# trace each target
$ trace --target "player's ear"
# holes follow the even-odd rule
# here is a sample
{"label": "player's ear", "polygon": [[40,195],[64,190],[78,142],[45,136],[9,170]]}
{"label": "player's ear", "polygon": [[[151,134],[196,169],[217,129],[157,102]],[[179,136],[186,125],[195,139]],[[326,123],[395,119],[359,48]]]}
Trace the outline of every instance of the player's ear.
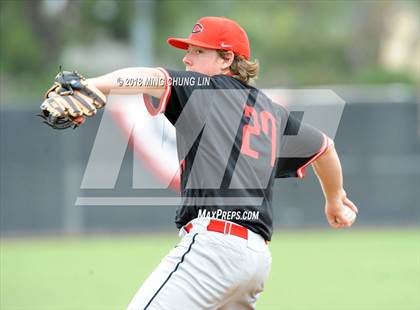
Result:
{"label": "player's ear", "polygon": [[234,53],[231,51],[225,51],[222,58],[223,60],[223,69],[228,69],[232,64],[234,60]]}

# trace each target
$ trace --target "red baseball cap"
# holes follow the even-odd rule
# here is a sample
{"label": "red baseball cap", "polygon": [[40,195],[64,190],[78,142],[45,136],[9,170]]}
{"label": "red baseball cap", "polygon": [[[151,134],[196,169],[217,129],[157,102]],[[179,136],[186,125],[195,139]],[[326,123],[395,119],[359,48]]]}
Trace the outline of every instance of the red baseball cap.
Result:
{"label": "red baseball cap", "polygon": [[191,33],[187,39],[179,38],[168,38],[167,42],[172,46],[180,49],[187,50],[189,45],[197,46],[210,49],[223,50],[228,50],[244,57],[248,60],[250,59],[250,50],[249,41],[246,32],[239,24],[232,20],[222,17],[203,17],[197,21],[193,28]]}

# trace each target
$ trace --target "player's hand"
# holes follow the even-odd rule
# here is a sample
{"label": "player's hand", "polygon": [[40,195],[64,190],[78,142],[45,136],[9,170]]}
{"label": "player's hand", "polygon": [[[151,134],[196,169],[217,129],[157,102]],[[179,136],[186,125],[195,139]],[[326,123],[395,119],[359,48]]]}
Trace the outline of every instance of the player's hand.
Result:
{"label": "player's hand", "polygon": [[55,78],[53,86],[46,92],[45,99],[40,108],[42,112],[39,116],[43,118],[45,123],[55,129],[65,129],[71,127],[75,128],[80,125],[85,121],[85,117],[90,117],[96,114],[97,109],[102,108],[106,103],[106,96],[92,84],[89,84],[86,79],[76,72],[62,71]]}
{"label": "player's hand", "polygon": [[351,200],[347,198],[346,194],[343,189],[343,193],[336,197],[330,198],[326,200],[325,212],[327,220],[330,226],[334,228],[342,228],[351,227],[354,222],[355,222],[358,211],[357,207],[355,205]]}

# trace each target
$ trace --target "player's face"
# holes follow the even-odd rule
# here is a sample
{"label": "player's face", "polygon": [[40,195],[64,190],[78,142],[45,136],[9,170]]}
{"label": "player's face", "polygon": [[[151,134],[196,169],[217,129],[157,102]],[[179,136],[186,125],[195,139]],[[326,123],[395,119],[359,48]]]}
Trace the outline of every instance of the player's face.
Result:
{"label": "player's face", "polygon": [[200,73],[212,76],[212,75],[223,74],[229,66],[227,65],[225,60],[219,56],[216,50],[213,50],[190,45],[185,56],[184,55],[183,61],[186,67],[186,71],[191,71]]}

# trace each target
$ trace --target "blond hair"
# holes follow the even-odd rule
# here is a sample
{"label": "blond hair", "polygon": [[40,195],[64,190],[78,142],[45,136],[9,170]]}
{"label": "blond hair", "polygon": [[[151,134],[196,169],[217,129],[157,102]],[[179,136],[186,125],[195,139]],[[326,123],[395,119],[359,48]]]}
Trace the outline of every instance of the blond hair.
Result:
{"label": "blond hair", "polygon": [[[234,59],[230,67],[229,66],[230,71],[233,75],[233,77],[238,79],[243,82],[247,84],[258,78],[259,65],[258,60],[250,61],[247,60],[242,56],[234,54]],[[222,58],[226,60],[228,52],[224,50],[217,50],[218,55]]]}

